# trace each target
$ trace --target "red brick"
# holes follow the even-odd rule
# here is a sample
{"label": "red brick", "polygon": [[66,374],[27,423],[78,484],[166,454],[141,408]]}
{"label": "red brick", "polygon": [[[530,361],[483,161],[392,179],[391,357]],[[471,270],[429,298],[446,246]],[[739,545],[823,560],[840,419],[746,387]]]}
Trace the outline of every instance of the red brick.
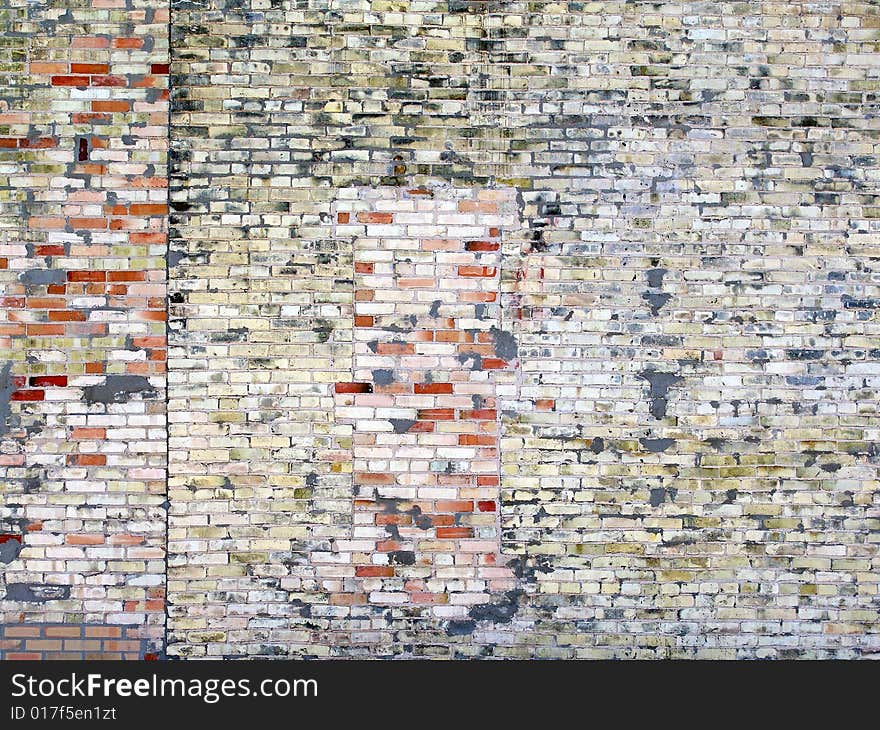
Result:
{"label": "red brick", "polygon": [[113,48],[139,49],[143,46],[143,41],[141,38],[133,37],[122,37],[113,39],[112,44]]}
{"label": "red brick", "polygon": [[67,386],[68,380],[68,376],[30,376],[30,386],[43,387],[49,386],[62,387]]}
{"label": "red brick", "polygon": [[436,535],[438,539],[454,539],[469,538],[473,536],[472,528],[456,527],[439,527],[436,531]]}
{"label": "red brick", "polygon": [[37,75],[48,74],[66,74],[69,70],[67,62],[39,62],[31,61],[28,66],[29,73]]}
{"label": "red brick", "polygon": [[495,420],[497,415],[496,409],[474,409],[472,410],[462,410],[460,413],[460,418],[464,420]]}
{"label": "red brick", "polygon": [[24,138],[19,141],[19,147],[25,149],[44,149],[57,147],[57,140],[49,137],[39,137],[41,138],[32,139]]}
{"label": "red brick", "polygon": [[66,305],[66,301],[64,299],[51,297],[27,297],[27,304],[28,308],[37,310],[42,309],[57,309],[62,308]]}
{"label": "red brick", "polygon": [[105,543],[105,538],[103,535],[93,534],[67,534],[65,537],[65,543],[72,545],[99,545]]}
{"label": "red brick", "polygon": [[108,64],[98,63],[71,63],[70,72],[74,74],[106,74],[109,70]]}
{"label": "red brick", "polygon": [[110,271],[107,275],[107,280],[112,282],[115,281],[144,281],[146,277],[146,271]]}
{"label": "red brick", "polygon": [[71,86],[82,87],[84,88],[89,86],[89,76],[62,75],[51,77],[51,85],[56,86]]}
{"label": "red brick", "polygon": [[372,386],[367,383],[357,383],[350,382],[346,383],[337,383],[333,386],[336,393],[368,393],[372,392]]}
{"label": "red brick", "polygon": [[453,420],[455,417],[455,411],[451,408],[436,408],[432,409],[420,409],[418,412],[418,420],[432,420],[436,421],[441,420]]}
{"label": "red brick", "polygon": [[96,100],[91,102],[91,107],[94,112],[129,112],[131,104],[129,101],[111,100]]}
{"label": "red brick", "polygon": [[500,244],[495,242],[481,241],[467,241],[465,247],[467,251],[480,252],[485,252],[498,251],[500,248]]}
{"label": "red brick", "polygon": [[414,393],[419,394],[452,394],[453,390],[453,386],[452,383],[416,383],[414,386]]}
{"label": "red brick", "polygon": [[488,435],[461,434],[459,437],[459,444],[467,446],[495,446],[497,441],[495,436]]}
{"label": "red brick", "polygon": [[7,637],[22,638],[37,638],[41,636],[41,626],[33,626],[21,625],[17,626],[9,625],[4,627],[3,632]]}
{"label": "red brick", "polygon": [[10,400],[17,401],[40,401],[44,400],[44,396],[45,394],[43,390],[21,390],[13,392]]}
{"label": "red brick", "polygon": [[108,48],[110,44],[110,40],[106,37],[92,36],[81,36],[72,38],[71,47],[74,48]]}
{"label": "red brick", "polygon": [[104,439],[106,436],[106,429],[94,427],[92,428],[81,427],[72,429],[69,437],[74,440],[93,439]]}
{"label": "red brick", "polygon": [[495,267],[477,266],[459,266],[458,271],[459,275],[465,277],[494,277],[497,270]]}
{"label": "red brick", "polygon": [[165,204],[132,204],[129,209],[130,213],[133,215],[164,215],[167,211]]}
{"label": "red brick", "polygon": [[374,566],[356,566],[356,577],[394,577],[394,568],[391,566]]}
{"label": "red brick", "polygon": [[356,215],[359,222],[371,224],[391,224],[393,221],[393,214],[386,212],[360,212]]}
{"label": "red brick", "polygon": [[34,248],[35,255],[39,257],[58,256],[64,256],[65,252],[64,247],[60,245],[39,245]]}
{"label": "red brick", "polygon": [[396,483],[393,474],[386,473],[356,472],[354,476],[355,483],[364,484],[388,485]]}
{"label": "red brick", "polygon": [[73,229],[103,229],[108,227],[108,221],[104,218],[96,218],[90,217],[88,218],[70,218],[69,223]]}
{"label": "red brick", "polygon": [[469,500],[439,500],[435,502],[435,509],[439,512],[449,512],[454,513],[469,512],[473,512],[473,502]]}
{"label": "red brick", "polygon": [[106,465],[106,456],[99,454],[69,454],[67,460],[69,465],[84,466],[102,466]]}
{"label": "red brick", "polygon": [[125,87],[129,84],[125,77],[114,75],[90,76],[90,85],[96,87]]}
{"label": "red brick", "polygon": [[48,312],[48,317],[50,321],[86,321],[87,318],[85,312],[75,311],[53,310]]}
{"label": "red brick", "polygon": [[407,343],[378,343],[376,347],[376,352],[380,355],[407,355],[415,353],[414,345]]}
{"label": "red brick", "polygon": [[72,271],[67,274],[68,281],[75,282],[102,282],[106,280],[106,272],[102,271]]}
{"label": "red brick", "polygon": [[374,523],[378,525],[408,525],[412,524],[412,519],[411,515],[405,514],[392,514],[380,513],[375,515]]}

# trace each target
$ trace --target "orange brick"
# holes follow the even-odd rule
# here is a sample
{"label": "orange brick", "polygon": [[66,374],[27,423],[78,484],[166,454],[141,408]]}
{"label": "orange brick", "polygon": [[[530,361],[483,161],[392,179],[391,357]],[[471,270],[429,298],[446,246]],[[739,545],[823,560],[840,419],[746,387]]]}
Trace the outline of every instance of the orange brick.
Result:
{"label": "orange brick", "polygon": [[97,545],[104,544],[106,538],[102,535],[90,534],[69,534],[65,536],[65,543],[73,545]]}
{"label": "orange brick", "polygon": [[89,77],[87,76],[65,75],[51,76],[51,86],[68,86],[85,87],[89,86]]}
{"label": "orange brick", "polygon": [[414,386],[414,393],[419,394],[452,394],[453,390],[453,386],[452,383],[416,383]]}
{"label": "orange brick", "polygon": [[106,438],[106,428],[87,428],[83,427],[81,428],[73,428],[70,434],[70,438],[74,440],[95,439],[102,439]]}
{"label": "orange brick", "polygon": [[114,38],[111,45],[115,48],[138,49],[142,47],[144,41],[140,38],[134,37],[125,37],[121,38]]}
{"label": "orange brick", "polygon": [[165,204],[132,204],[129,208],[130,214],[135,215],[165,215],[167,212],[167,208]]}
{"label": "orange brick", "polygon": [[129,101],[109,100],[96,100],[91,102],[91,107],[94,112],[129,112],[131,104]]}
{"label": "orange brick", "polygon": [[45,630],[45,636],[48,638],[78,638],[81,636],[82,630],[80,626],[48,626]]}
{"label": "orange brick", "polygon": [[435,509],[439,512],[447,512],[456,513],[473,511],[473,502],[469,500],[438,500],[435,504]]}
{"label": "orange brick", "polygon": [[393,221],[393,214],[385,212],[360,212],[356,215],[359,222],[371,224],[391,224]]}
{"label": "orange brick", "polygon": [[72,63],[70,69],[71,73],[76,74],[106,74],[109,70],[108,64],[96,63]]}
{"label": "orange brick", "polygon": [[49,311],[48,316],[50,321],[86,321],[87,318],[85,312],[74,311],[55,310]]}
{"label": "orange brick", "polygon": [[497,270],[495,267],[477,266],[459,266],[458,271],[459,275],[465,277],[494,277]]}
{"label": "orange brick", "polygon": [[394,577],[394,568],[391,566],[374,566],[356,566],[356,577]]}
{"label": "orange brick", "polygon": [[67,456],[68,464],[79,466],[102,466],[106,465],[106,456],[99,454],[71,454]]}

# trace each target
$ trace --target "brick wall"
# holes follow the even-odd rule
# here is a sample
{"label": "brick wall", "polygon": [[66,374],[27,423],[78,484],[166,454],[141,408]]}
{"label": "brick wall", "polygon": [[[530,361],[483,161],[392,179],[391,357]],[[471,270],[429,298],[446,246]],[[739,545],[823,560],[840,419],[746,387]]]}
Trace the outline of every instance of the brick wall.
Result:
{"label": "brick wall", "polygon": [[[0,46],[15,78],[0,114],[0,233],[6,362],[0,602],[9,651],[58,650],[54,627],[70,612],[74,625],[142,626],[152,645],[123,651],[194,657],[286,656],[844,658],[878,655],[880,602],[878,414],[880,379],[877,182],[880,15],[875,2],[699,3],[434,0],[205,0],[172,4],[170,77],[163,15],[132,3],[115,7],[14,7],[0,17],[12,31]],[[163,312],[170,308],[166,427]],[[164,148],[169,143],[170,208],[164,216]],[[170,125],[162,121],[165,79],[171,86]],[[35,33],[51,22],[68,34],[49,39]]]}
{"label": "brick wall", "polygon": [[8,74],[0,107],[0,277],[2,287],[0,404],[4,418],[0,434],[0,625],[0,655],[57,658],[141,656],[160,651],[164,636],[165,450],[165,354],[168,95],[167,3],[116,0],[98,3],[13,3],[1,11],[3,71]]}

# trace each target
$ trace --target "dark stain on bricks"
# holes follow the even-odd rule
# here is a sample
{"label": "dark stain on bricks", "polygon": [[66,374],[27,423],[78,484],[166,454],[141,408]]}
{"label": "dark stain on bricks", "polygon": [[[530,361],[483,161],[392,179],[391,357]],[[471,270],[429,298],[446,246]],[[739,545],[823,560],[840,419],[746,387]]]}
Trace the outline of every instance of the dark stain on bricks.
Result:
{"label": "dark stain on bricks", "polygon": [[88,404],[101,403],[121,403],[127,400],[135,393],[141,393],[146,397],[154,397],[157,393],[156,389],[150,384],[146,377],[138,375],[111,375],[106,377],[103,383],[90,386],[84,388],[84,399]]}
{"label": "dark stain on bricks", "polygon": [[401,565],[415,565],[415,555],[414,551],[402,550],[397,551],[393,551],[389,553],[389,559],[392,564]]}
{"label": "dark stain on bricks", "polygon": [[472,620],[452,620],[448,622],[446,630],[447,635],[452,636],[460,636],[472,634],[476,629],[476,621]]}
{"label": "dark stain on bricks", "polygon": [[457,358],[460,363],[464,364],[470,360],[471,362],[470,366],[471,370],[476,371],[482,370],[482,357],[480,354],[472,352],[466,352],[458,355]]}
{"label": "dark stain on bricks", "polygon": [[657,316],[661,308],[671,299],[672,295],[666,293],[650,291],[644,291],[641,296],[650,306],[652,316]]}
{"label": "dark stain on bricks", "polygon": [[391,369],[373,369],[372,373],[374,384],[382,386],[386,386],[392,384],[394,381],[394,371]]}
{"label": "dark stain on bricks", "polygon": [[66,283],[67,272],[63,270],[49,269],[31,269],[21,273],[18,280],[23,284],[27,286],[60,285]]}
{"label": "dark stain on bricks", "polygon": [[439,308],[442,304],[442,300],[436,299],[438,300],[433,300],[429,311],[429,315],[434,318],[439,317]]}
{"label": "dark stain on bricks", "polygon": [[656,453],[664,451],[674,444],[675,440],[671,438],[640,438],[639,442],[647,451]]}
{"label": "dark stain on bricks", "polygon": [[821,359],[825,352],[821,350],[803,349],[789,349],[785,351],[787,356],[790,360],[797,360],[801,361],[808,360],[816,360]]}
{"label": "dark stain on bricks", "polygon": [[8,564],[14,561],[18,556],[22,549],[22,536],[13,534],[0,534],[0,563]]}
{"label": "dark stain on bricks", "polygon": [[493,343],[493,348],[497,357],[508,362],[516,359],[518,352],[518,345],[514,336],[510,333],[493,326],[490,329],[490,333]]}
{"label": "dark stain on bricks", "polygon": [[515,589],[505,593],[501,601],[493,603],[477,604],[471,607],[468,614],[472,620],[479,621],[489,621],[495,623],[507,623],[511,621],[515,615],[517,610],[520,597],[525,594],[523,590]]}
{"label": "dark stain on bricks", "polygon": [[649,500],[651,506],[655,507],[659,506],[665,502],[668,496],[671,502],[674,498],[677,490],[670,488],[659,487],[650,489]]}
{"label": "dark stain on bricks", "polygon": [[18,583],[11,583],[6,585],[6,600],[21,602],[33,602],[40,603],[55,600],[63,600],[69,598],[70,594],[70,587],[61,585],[34,584]]}
{"label": "dark stain on bricks", "polygon": [[389,419],[389,420],[396,434],[400,434],[408,432],[417,421],[412,419]]}
{"label": "dark stain on bricks", "polygon": [[602,437],[593,438],[589,448],[593,453],[598,454],[602,452],[605,447],[605,443]]}
{"label": "dark stain on bricks", "polygon": [[646,370],[639,373],[637,376],[649,382],[649,399],[651,400],[650,411],[656,420],[662,419],[666,414],[668,403],[668,393],[670,388],[682,382],[684,378],[678,375],[667,372],[652,370]]}
{"label": "dark stain on bricks", "polygon": [[855,298],[846,294],[840,297],[845,309],[880,309],[880,298]]}
{"label": "dark stain on bricks", "polygon": [[655,268],[647,271],[646,274],[648,282],[648,286],[654,288],[661,288],[662,286],[664,277],[667,272],[667,269],[661,268]]}
{"label": "dark stain on bricks", "polygon": [[10,407],[12,394],[15,392],[16,388],[11,374],[12,362],[6,362],[0,370],[0,435],[5,434],[8,430],[10,425],[11,411]]}
{"label": "dark stain on bricks", "polygon": [[181,261],[188,257],[188,253],[180,250],[169,248],[167,255],[168,267],[173,268],[179,265]]}

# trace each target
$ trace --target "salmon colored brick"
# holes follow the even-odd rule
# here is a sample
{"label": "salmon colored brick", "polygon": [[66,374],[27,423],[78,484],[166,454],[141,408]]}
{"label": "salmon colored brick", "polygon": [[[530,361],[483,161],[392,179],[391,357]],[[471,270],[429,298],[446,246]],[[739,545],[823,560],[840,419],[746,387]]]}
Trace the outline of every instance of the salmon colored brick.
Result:
{"label": "salmon colored brick", "polygon": [[71,63],[70,68],[70,72],[73,74],[106,74],[109,70],[108,64],[96,63]]}
{"label": "salmon colored brick", "polygon": [[452,394],[453,390],[453,383],[417,383],[413,385],[415,394]]}
{"label": "salmon colored brick", "polygon": [[377,212],[360,212],[356,215],[359,222],[371,224],[389,224],[393,223],[393,213]]}

